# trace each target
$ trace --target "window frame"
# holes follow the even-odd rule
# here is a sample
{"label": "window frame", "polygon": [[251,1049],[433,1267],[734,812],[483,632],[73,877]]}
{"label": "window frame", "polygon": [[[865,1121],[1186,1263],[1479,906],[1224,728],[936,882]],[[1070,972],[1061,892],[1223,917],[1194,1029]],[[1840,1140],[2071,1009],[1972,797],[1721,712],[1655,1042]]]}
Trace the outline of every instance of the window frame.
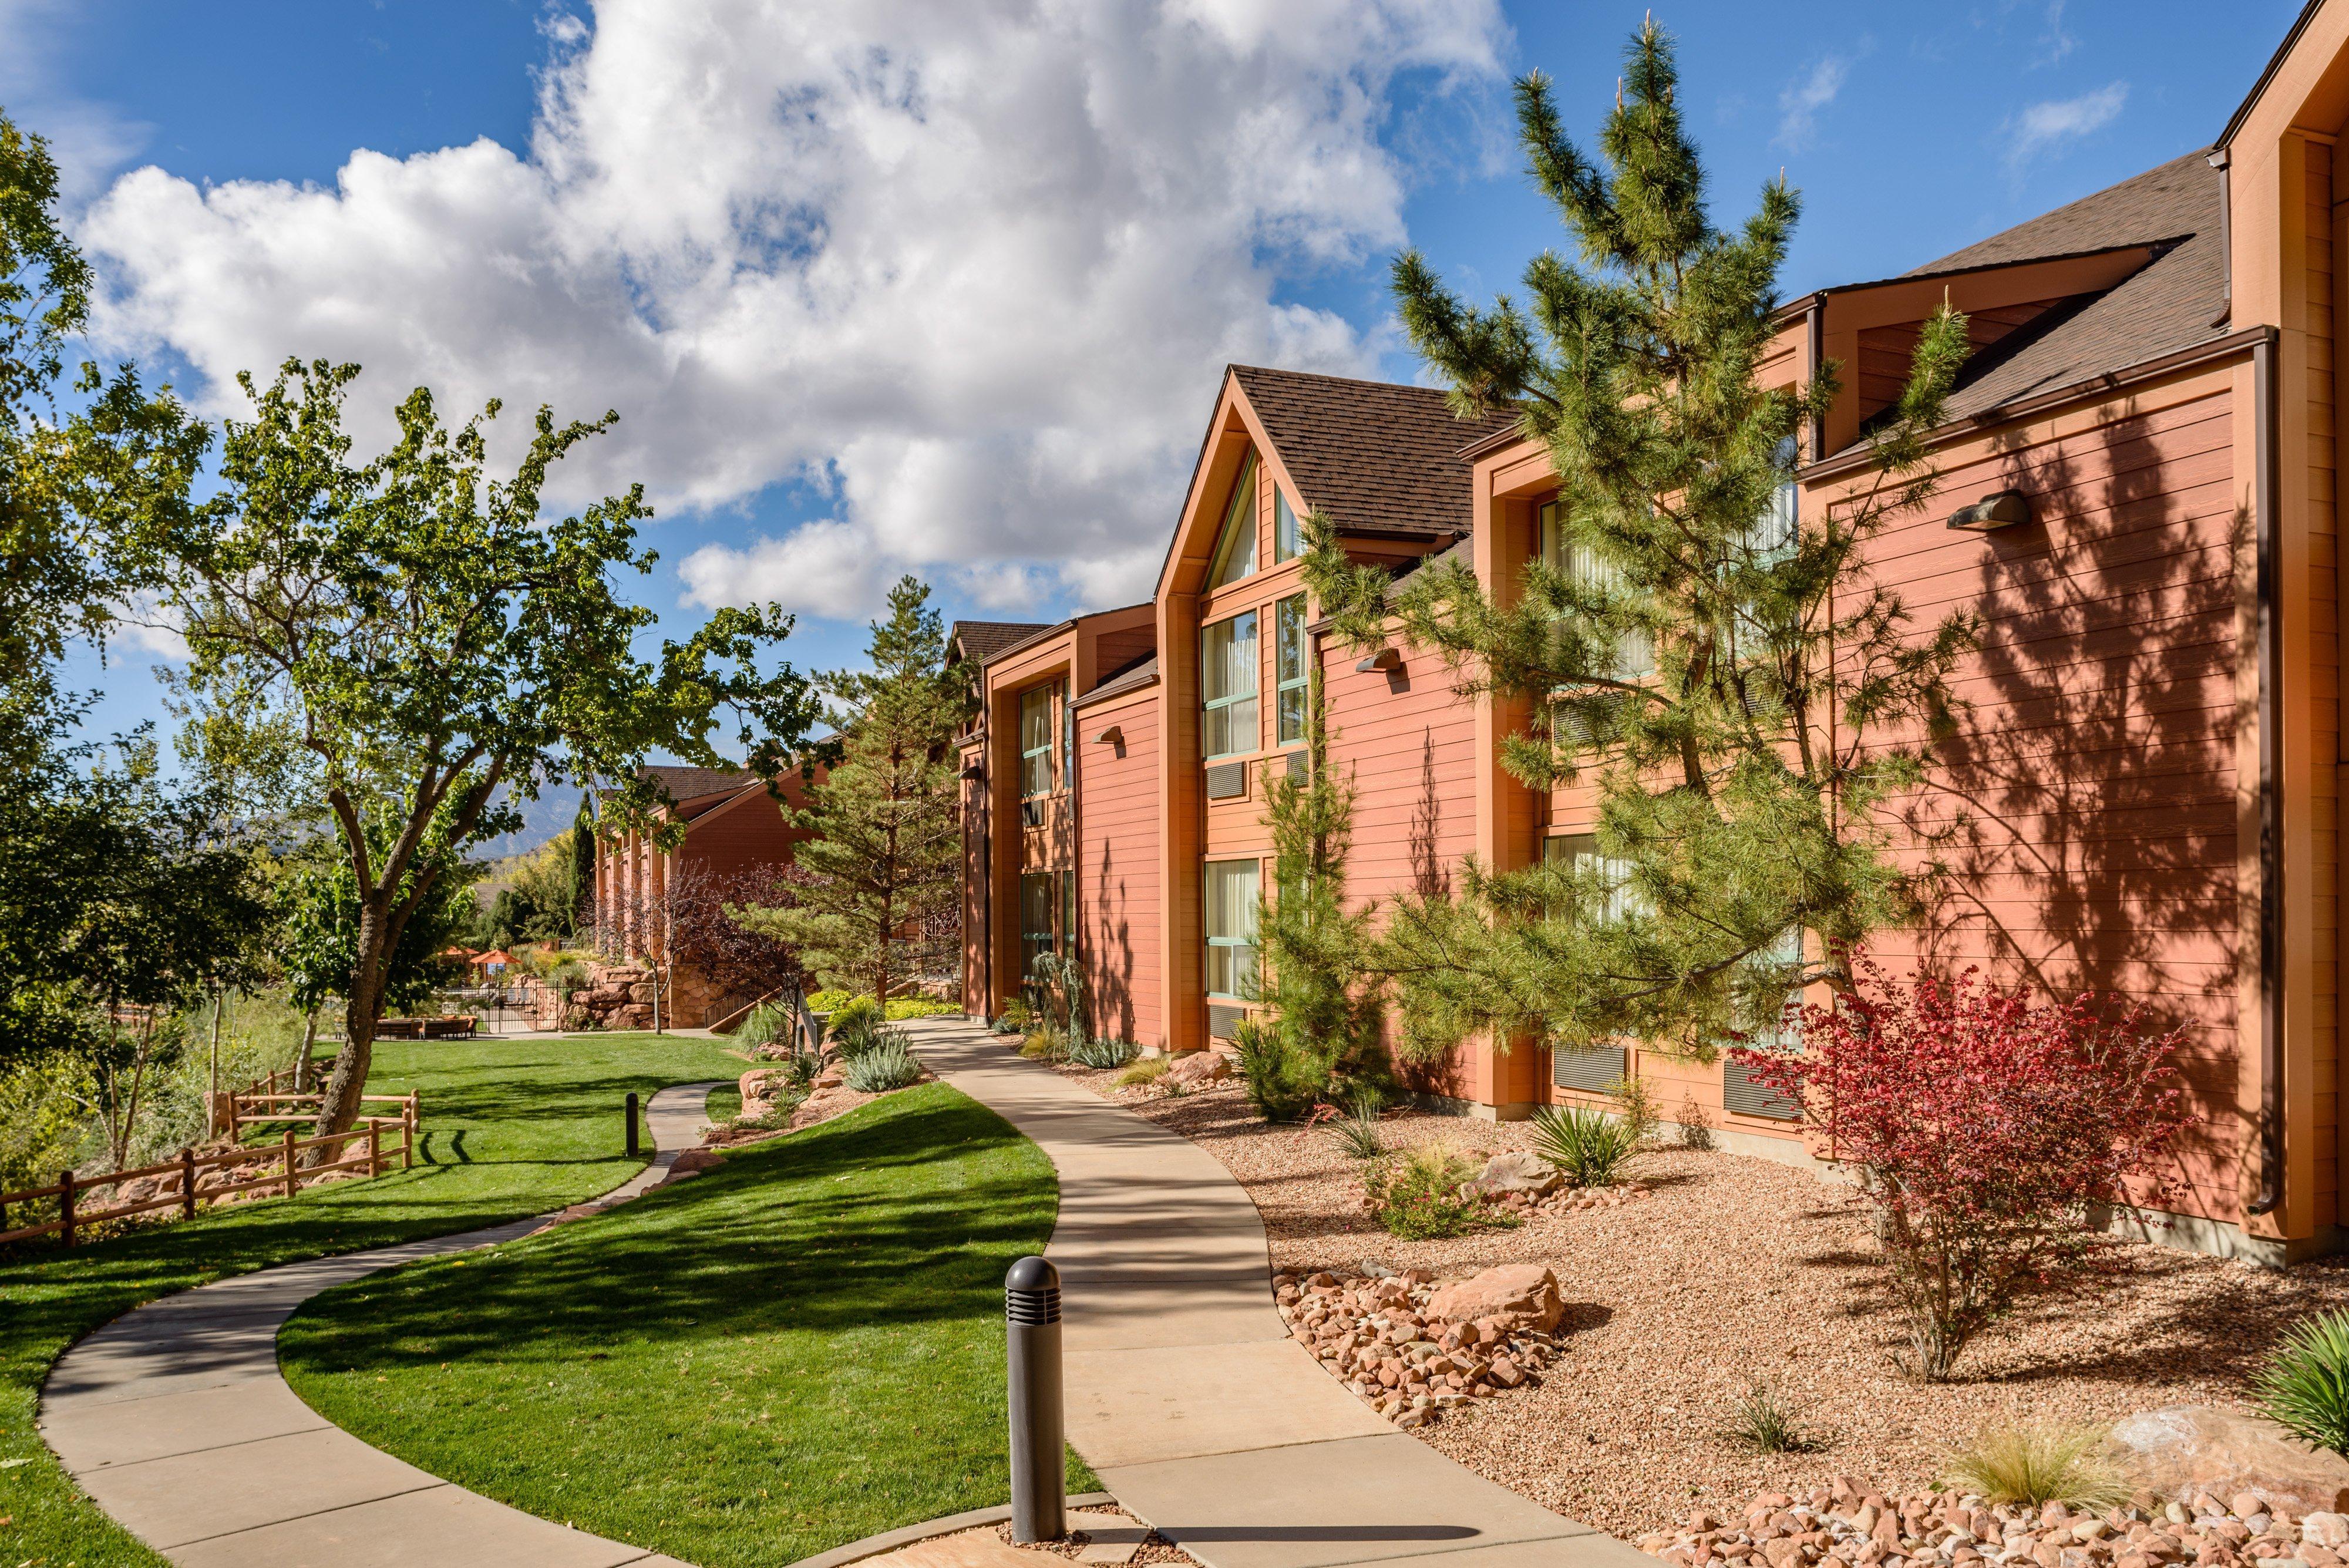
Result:
{"label": "window frame", "polygon": [[[1033,971],[1034,960],[1045,952],[1059,952],[1057,935],[1051,929],[1057,893],[1056,874],[1049,870],[1023,871],[1019,877],[1019,937],[1021,955],[1019,982],[1023,992],[1038,983]],[[1030,918],[1035,906],[1040,906],[1044,929],[1030,929]],[[1031,892],[1040,895],[1031,900]]]}
{"label": "window frame", "polygon": [[[1233,978],[1245,983],[1254,981],[1258,974],[1259,953],[1256,919],[1263,884],[1262,861],[1254,856],[1202,862],[1202,931],[1206,950],[1203,970],[1203,992],[1211,1000],[1226,1002],[1245,1002],[1250,999],[1237,991],[1214,990],[1216,951],[1245,952],[1246,957],[1234,962],[1245,965],[1245,978],[1236,966]],[[1220,906],[1213,892],[1217,872],[1236,873],[1243,869],[1250,886],[1240,915],[1247,929],[1244,936],[1217,936],[1214,929]]]}
{"label": "window frame", "polygon": [[[1047,797],[1055,792],[1053,753],[1056,748],[1050,709],[1058,682],[1046,682],[1021,692],[1019,722],[1020,799],[1024,801]],[[1040,702],[1043,711],[1040,726],[1042,740],[1039,745],[1028,745],[1030,706],[1032,701]],[[1030,788],[1030,764],[1041,758],[1041,788]]]}
{"label": "window frame", "polygon": [[[1247,579],[1259,570],[1258,534],[1260,530],[1257,454],[1251,445],[1233,491],[1209,566],[1205,591],[1211,592]],[[1245,569],[1231,574],[1236,547],[1245,539],[1247,548]]]}
{"label": "window frame", "polygon": [[[1225,757],[1247,755],[1261,750],[1262,731],[1260,707],[1262,679],[1260,653],[1251,652],[1249,680],[1246,690],[1214,698],[1207,697],[1209,670],[1218,667],[1210,658],[1210,638],[1221,633],[1237,642],[1237,630],[1242,620],[1249,623],[1248,641],[1253,649],[1261,649],[1259,609],[1253,607],[1200,627],[1201,755],[1204,761],[1211,763]],[[1251,722],[1244,743],[1219,751],[1211,749],[1208,738],[1215,715],[1233,710],[1243,704],[1247,706]],[[1226,741],[1233,738],[1229,732],[1235,726],[1226,720]]]}
{"label": "window frame", "polygon": [[1290,503],[1285,490],[1276,482],[1272,487],[1274,494],[1273,564],[1278,566],[1299,557],[1303,553],[1301,519]]}
{"label": "window frame", "polygon": [[[1276,749],[1302,745],[1308,742],[1311,722],[1310,706],[1311,655],[1308,632],[1307,595],[1301,592],[1282,597],[1273,605],[1275,625],[1274,695]],[[1288,731],[1289,711],[1286,699],[1291,691],[1299,693],[1296,711],[1297,730],[1293,736]],[[1297,673],[1292,677],[1284,673],[1291,634],[1294,638]]]}
{"label": "window frame", "polygon": [[[1601,562],[1587,548],[1569,545],[1557,520],[1561,504],[1554,500],[1541,503],[1536,509],[1537,558],[1547,567],[1584,585],[1603,588],[1621,579],[1619,571]],[[1634,683],[1649,680],[1658,672],[1653,640],[1640,631],[1626,631],[1619,635],[1613,679]]]}

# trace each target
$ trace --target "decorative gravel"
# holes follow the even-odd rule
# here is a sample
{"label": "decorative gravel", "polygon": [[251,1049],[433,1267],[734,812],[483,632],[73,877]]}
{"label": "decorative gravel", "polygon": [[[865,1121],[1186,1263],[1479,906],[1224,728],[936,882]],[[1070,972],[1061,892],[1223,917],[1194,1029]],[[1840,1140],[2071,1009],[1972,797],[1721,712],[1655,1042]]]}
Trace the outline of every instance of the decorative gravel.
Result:
{"label": "decorative gravel", "polygon": [[[1839,1474],[1861,1476],[1890,1495],[1929,1488],[1940,1457],[1986,1424],[2011,1418],[2108,1422],[2136,1411],[2184,1403],[2239,1406],[2249,1377],[2282,1331],[2304,1314],[2349,1306],[2349,1268],[2331,1260],[2277,1272],[2152,1246],[2113,1246],[2095,1289],[2037,1296],[1966,1353],[1957,1382],[1924,1386],[1903,1378],[1889,1361],[1902,1327],[1883,1291],[1874,1241],[1842,1189],[1808,1172],[1754,1158],[1672,1147],[1638,1155],[1629,1169],[1652,1190],[1636,1204],[1533,1218],[1520,1227],[1423,1242],[1392,1239],[1363,1214],[1356,1166],[1321,1132],[1265,1126],[1228,1082],[1178,1097],[1113,1086],[1112,1072],[1061,1071],[1213,1152],[1250,1193],[1267,1227],[1275,1269],[1353,1267],[1369,1258],[1395,1270],[1423,1267],[1448,1280],[1500,1263],[1540,1263],[1556,1272],[1567,1306],[1558,1359],[1538,1384],[1449,1412],[1416,1434],[1479,1473],[1542,1504],[1631,1539],[1681,1523],[1699,1506],[1741,1512],[1759,1490],[1805,1494]],[[1754,1456],[1721,1435],[1738,1401],[1763,1383],[1795,1407],[1816,1446],[1800,1454]],[[1441,1140],[1471,1156],[1531,1147],[1530,1127],[1405,1113],[1384,1124],[1391,1147]]]}

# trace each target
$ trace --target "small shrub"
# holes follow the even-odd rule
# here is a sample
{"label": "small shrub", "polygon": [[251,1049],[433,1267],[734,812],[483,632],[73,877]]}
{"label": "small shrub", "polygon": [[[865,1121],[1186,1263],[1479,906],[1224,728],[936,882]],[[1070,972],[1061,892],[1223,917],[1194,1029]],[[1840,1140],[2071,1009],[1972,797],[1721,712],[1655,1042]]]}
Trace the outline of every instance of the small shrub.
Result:
{"label": "small shrub", "polygon": [[1709,1151],[1717,1147],[1713,1122],[1705,1108],[1691,1095],[1683,1098],[1679,1114],[1682,1147],[1697,1151]]}
{"label": "small shrub", "polygon": [[1130,1043],[1118,1039],[1081,1036],[1071,1043],[1068,1054],[1071,1062],[1077,1065],[1096,1070],[1104,1070],[1121,1067],[1133,1059],[1137,1049]]}
{"label": "small shrub", "polygon": [[1655,1106],[1653,1092],[1644,1079],[1633,1075],[1616,1079],[1603,1092],[1619,1102],[1617,1115],[1630,1131],[1634,1147],[1646,1147],[1653,1137],[1661,1119]]}
{"label": "small shrub", "polygon": [[731,1130],[789,1131],[792,1115],[807,1098],[805,1092],[796,1088],[774,1097],[769,1110],[758,1116],[746,1117],[740,1116],[723,1119],[715,1124],[719,1128]]}
{"label": "small shrub", "polygon": [[1292,1044],[1278,1028],[1252,1018],[1241,1021],[1235,1033],[1239,1068],[1251,1106],[1268,1122],[1292,1122],[1303,1116],[1326,1096],[1329,1075],[1328,1064],[1319,1055]]}
{"label": "small shrub", "polygon": [[1719,1434],[1723,1440],[1754,1454],[1805,1453],[1817,1445],[1815,1438],[1801,1427],[1795,1411],[1769,1384],[1755,1382],[1733,1408],[1728,1425]]}
{"label": "small shrub", "polygon": [[895,1031],[884,1029],[881,1036],[868,1048],[844,1062],[843,1073],[844,1085],[859,1093],[876,1094],[907,1086],[918,1081],[923,1070],[905,1035]]}
{"label": "small shrub", "polygon": [[1160,1093],[1163,1097],[1169,1098],[1187,1097],[1195,1092],[1193,1085],[1188,1082],[1170,1077],[1162,1077],[1159,1081]]}
{"label": "small shrub", "polygon": [[752,1047],[788,1039],[793,1032],[794,1020],[790,1011],[772,1002],[761,1002],[752,1008],[737,1029],[735,1038],[742,1044]]}
{"label": "small shrub", "polygon": [[836,1041],[885,1023],[881,1006],[870,995],[859,995],[849,998],[829,1012],[826,1033]]}
{"label": "small shrub", "polygon": [[1466,1161],[1442,1146],[1429,1145],[1398,1155],[1389,1155],[1373,1163],[1363,1177],[1375,1219],[1390,1233],[1402,1239],[1422,1240],[1451,1237],[1486,1225],[1515,1225],[1515,1219],[1494,1214],[1481,1199],[1461,1196],[1459,1188],[1475,1173]]}
{"label": "small shrub", "polygon": [[2349,1456],[2349,1313],[2331,1312],[2303,1320],[2292,1327],[2265,1364],[2254,1386],[2253,1399],[2261,1412],[2311,1446]]}
{"label": "small shrub", "polygon": [[1025,1000],[1016,997],[1008,1000],[991,1026],[993,1032],[999,1034],[1025,1034],[1037,1020],[1034,1011]]}
{"label": "small shrub", "polygon": [[784,1058],[781,1064],[787,1082],[795,1087],[804,1089],[821,1075],[824,1063],[824,1056],[821,1049],[795,1051]]}
{"label": "small shrub", "polygon": [[2085,1224],[2091,1206],[2160,1195],[2170,1149],[2190,1121],[2176,1057],[2183,1031],[2149,1032],[2140,1008],[2107,1021],[2092,995],[2042,1006],[1984,983],[1971,968],[1947,982],[1922,972],[1895,983],[1862,954],[1853,954],[1855,985],[1830,1007],[1805,1007],[1801,1055],[1741,1049],[1734,1053],[1752,1080],[1795,1099],[1806,1127],[1830,1143],[1877,1215],[1892,1290],[1909,1324],[1904,1369],[1925,1382],[1947,1378],[1968,1342],[2012,1307],[2023,1291],[2082,1277],[2078,1264],[2097,1241]]}
{"label": "small shrub", "polygon": [[1057,1064],[1069,1058],[1069,1042],[1061,1031],[1050,1023],[1040,1023],[1029,1033],[1019,1048],[1019,1054],[1023,1057],[1050,1064]]}
{"label": "small shrub", "polygon": [[1148,1085],[1160,1080],[1172,1068],[1173,1061],[1170,1056],[1161,1055],[1134,1061],[1122,1071],[1114,1081],[1116,1086],[1124,1087]]}
{"label": "small shrub", "polygon": [[1538,1106],[1533,1115],[1534,1137],[1538,1153],[1573,1187],[1599,1188],[1612,1185],[1623,1162],[1637,1149],[1637,1139],[1628,1121],[1594,1107],[1577,1104]]}
{"label": "small shrub", "polygon": [[1366,1162],[1377,1159],[1387,1152],[1380,1124],[1377,1099],[1373,1096],[1357,1097],[1351,1113],[1328,1123],[1322,1133],[1346,1158]]}
{"label": "small shrub", "polygon": [[2011,1423],[1986,1428],[1971,1443],[1946,1457],[1940,1469],[1948,1490],[1978,1492],[1990,1503],[2040,1507],[2053,1501],[2100,1511],[2127,1501],[2131,1490],[2117,1469],[2098,1453],[2106,1428]]}

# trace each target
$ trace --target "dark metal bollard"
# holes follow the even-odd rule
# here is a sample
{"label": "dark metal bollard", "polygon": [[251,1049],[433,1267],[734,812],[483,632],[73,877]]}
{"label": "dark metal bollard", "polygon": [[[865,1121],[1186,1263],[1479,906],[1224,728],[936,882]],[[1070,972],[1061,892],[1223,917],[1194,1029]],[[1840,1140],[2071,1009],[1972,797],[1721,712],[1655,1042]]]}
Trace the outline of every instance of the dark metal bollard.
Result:
{"label": "dark metal bollard", "polygon": [[639,1153],[638,1116],[639,1096],[636,1092],[629,1092],[626,1097],[626,1153],[630,1158],[636,1158]]}
{"label": "dark metal bollard", "polygon": [[1056,1540],[1066,1534],[1063,1396],[1061,1296],[1057,1268],[1042,1257],[1028,1256],[1016,1262],[1006,1277],[1012,1530],[1015,1543]]}

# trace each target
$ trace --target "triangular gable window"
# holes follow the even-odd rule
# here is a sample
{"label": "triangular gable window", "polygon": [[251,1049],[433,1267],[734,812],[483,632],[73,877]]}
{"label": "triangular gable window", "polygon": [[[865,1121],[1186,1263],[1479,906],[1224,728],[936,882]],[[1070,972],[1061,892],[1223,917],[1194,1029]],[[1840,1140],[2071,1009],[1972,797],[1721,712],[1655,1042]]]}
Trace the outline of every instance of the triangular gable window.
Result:
{"label": "triangular gable window", "polygon": [[1251,576],[1257,568],[1257,461],[1251,450],[1235,486],[1209,576],[1208,588],[1218,587]]}

